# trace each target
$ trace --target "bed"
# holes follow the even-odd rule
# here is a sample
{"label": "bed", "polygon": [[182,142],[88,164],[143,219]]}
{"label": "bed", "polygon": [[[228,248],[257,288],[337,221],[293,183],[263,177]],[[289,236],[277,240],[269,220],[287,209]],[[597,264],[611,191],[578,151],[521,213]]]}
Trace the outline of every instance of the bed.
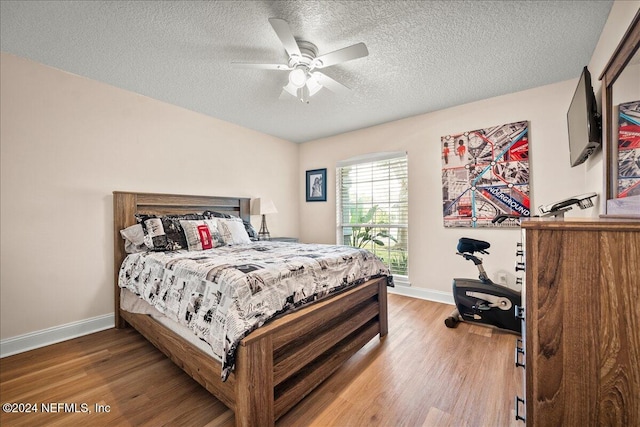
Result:
{"label": "bed", "polygon": [[117,328],[133,327],[188,374],[233,411],[237,426],[269,426],[301,400],[368,342],[377,335],[381,338],[387,334],[387,277],[379,277],[346,289],[269,322],[241,339],[236,349],[234,369],[223,382],[222,365],[199,346],[183,337],[152,316],[146,314],[129,312],[120,307],[122,289],[118,284],[119,271],[127,255],[120,231],[136,223],[135,214],[160,215],[213,211],[249,220],[250,198],[240,198],[123,192],[115,191],[113,195],[114,222],[115,322]]}

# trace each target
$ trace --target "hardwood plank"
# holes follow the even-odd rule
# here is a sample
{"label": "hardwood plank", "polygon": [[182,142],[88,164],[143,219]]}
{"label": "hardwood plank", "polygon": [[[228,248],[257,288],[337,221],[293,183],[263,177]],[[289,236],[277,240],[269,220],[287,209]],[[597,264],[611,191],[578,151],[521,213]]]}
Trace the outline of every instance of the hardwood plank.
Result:
{"label": "hardwood plank", "polygon": [[[516,371],[513,361],[515,335],[493,329],[490,337],[480,336],[469,331],[471,324],[460,324],[457,329],[447,329],[442,323],[451,310],[451,306],[392,295],[389,299],[390,332],[381,345],[374,340],[354,356],[320,387],[279,420],[278,426],[297,426],[300,419],[305,419],[305,425],[330,426],[419,426],[424,424],[431,408],[450,414],[453,420],[463,420],[470,426],[509,426],[512,415],[513,397],[519,387],[521,373]],[[318,400],[328,394],[337,396],[321,406]]]}
{"label": "hardwood plank", "polygon": [[225,404],[233,409],[235,405],[234,388],[235,377],[232,373],[226,382],[220,382],[221,368],[219,364],[211,363],[210,357],[197,348],[193,348],[192,352],[180,342],[174,339],[169,330],[145,315],[122,312],[122,316],[147,338],[150,342],[166,354],[176,354],[181,358],[173,360],[180,367],[204,387],[217,395]]}
{"label": "hardwood plank", "polygon": [[[513,425],[513,396],[520,388],[521,373],[513,365],[515,335],[488,328],[482,334],[476,325],[461,323],[457,329],[447,329],[443,323],[452,306],[390,294],[388,298],[389,333],[383,340],[373,339],[349,359],[324,382],[276,422],[277,427],[300,426],[408,426],[461,425],[469,427]],[[23,396],[36,403],[59,402],[85,402],[92,406],[96,404],[109,405],[110,413],[78,413],[18,414],[0,413],[0,425],[15,426],[63,425],[119,426],[198,425],[214,427],[230,427],[235,425],[234,413],[172,363],[136,331],[129,328],[109,330],[24,353],[0,359],[0,394],[2,403],[15,402]],[[56,381],[32,383],[41,374]]]}

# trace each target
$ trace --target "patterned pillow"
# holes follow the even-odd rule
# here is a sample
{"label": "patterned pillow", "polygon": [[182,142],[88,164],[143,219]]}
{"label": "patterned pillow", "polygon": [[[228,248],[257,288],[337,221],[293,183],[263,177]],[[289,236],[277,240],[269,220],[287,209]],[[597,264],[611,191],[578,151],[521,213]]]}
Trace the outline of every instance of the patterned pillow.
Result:
{"label": "patterned pillow", "polygon": [[142,225],[144,233],[144,243],[150,249],[156,251],[171,251],[188,248],[187,242],[180,221],[183,220],[199,220],[204,219],[203,214],[194,214],[172,215],[159,216],[153,215],[136,215],[137,222]]}
{"label": "patterned pillow", "polygon": [[[251,241],[258,241],[259,237],[258,233],[252,225],[251,223],[245,220],[242,220],[246,231]],[[224,213],[214,211],[210,211],[206,210],[203,214],[206,218],[223,218],[232,219],[237,217]]]}
{"label": "patterned pillow", "polygon": [[243,220],[243,224],[248,235],[251,241],[258,241],[259,239],[259,235],[257,231],[255,229],[250,222]]}
{"label": "patterned pillow", "polygon": [[229,245],[251,243],[251,241],[244,226],[242,219],[235,217],[231,218],[218,218],[218,227],[225,244]]}
{"label": "patterned pillow", "polygon": [[216,220],[208,220],[181,220],[180,222],[183,229],[189,251],[199,251],[214,248],[225,244],[218,229],[218,224]]}
{"label": "patterned pillow", "polygon": [[125,242],[125,253],[135,253],[147,251],[148,249],[144,242],[144,230],[140,224],[136,224],[119,231]]}
{"label": "patterned pillow", "polygon": [[206,211],[203,212],[203,216],[207,219],[224,218],[233,218],[233,216],[229,214],[206,210]]}

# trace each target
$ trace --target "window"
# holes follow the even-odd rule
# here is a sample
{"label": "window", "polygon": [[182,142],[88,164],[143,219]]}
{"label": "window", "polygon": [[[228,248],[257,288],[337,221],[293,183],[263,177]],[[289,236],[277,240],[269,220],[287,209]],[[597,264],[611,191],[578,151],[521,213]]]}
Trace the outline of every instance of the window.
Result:
{"label": "window", "polygon": [[348,160],[338,163],[336,176],[337,188],[337,243],[368,249],[382,259],[389,267],[394,276],[408,276],[408,181],[407,154],[403,153],[381,153]]}

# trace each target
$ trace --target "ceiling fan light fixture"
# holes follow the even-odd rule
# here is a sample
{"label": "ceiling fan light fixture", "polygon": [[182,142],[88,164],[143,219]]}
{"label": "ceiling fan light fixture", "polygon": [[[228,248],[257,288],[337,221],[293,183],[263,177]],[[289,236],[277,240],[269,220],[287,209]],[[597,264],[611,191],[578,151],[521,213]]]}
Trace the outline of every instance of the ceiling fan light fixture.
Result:
{"label": "ceiling fan light fixture", "polygon": [[283,87],[283,90],[289,94],[294,97],[297,97],[298,89],[290,83],[287,84],[287,85]]}
{"label": "ceiling fan light fixture", "polygon": [[306,84],[309,92],[309,96],[313,96],[314,95],[322,88],[322,84],[320,83],[319,78],[316,74],[312,74],[309,79],[308,79]]}
{"label": "ceiling fan light fixture", "polygon": [[304,70],[300,68],[296,68],[289,73],[289,82],[294,86],[298,88],[302,88],[307,82],[307,76]]}

